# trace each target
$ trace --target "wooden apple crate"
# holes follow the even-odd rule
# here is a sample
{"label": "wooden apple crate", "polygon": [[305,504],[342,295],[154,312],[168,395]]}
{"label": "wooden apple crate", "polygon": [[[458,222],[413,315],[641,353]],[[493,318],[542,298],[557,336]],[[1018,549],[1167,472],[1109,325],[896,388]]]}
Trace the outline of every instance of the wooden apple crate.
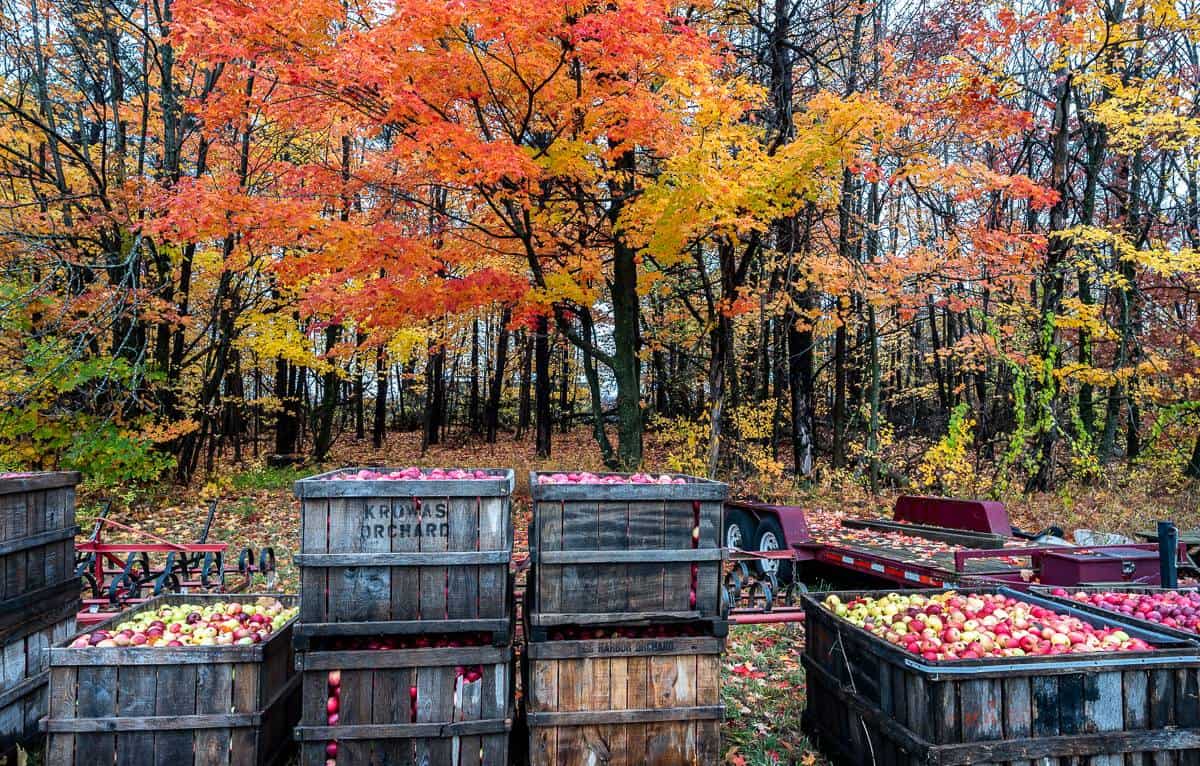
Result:
{"label": "wooden apple crate", "polygon": [[[332,739],[338,742],[338,763],[446,766],[508,766],[513,699],[512,647],[473,647],[378,650],[314,650],[297,654],[297,666],[303,675],[303,713],[295,734],[301,749],[300,766],[325,766],[327,745]],[[327,724],[328,674],[335,669],[341,672],[339,721],[334,727]],[[482,678],[470,684],[456,673],[458,667],[482,666]],[[414,704],[409,692],[413,687],[418,693]]]}
{"label": "wooden apple crate", "polygon": [[9,752],[15,745],[28,743],[40,737],[39,722],[47,711],[47,648],[67,639],[75,633],[75,620],[79,601],[77,588],[74,602],[43,604],[41,609],[30,608],[23,616],[23,621],[0,631],[0,753]]}
{"label": "wooden apple crate", "polygon": [[0,630],[24,622],[31,612],[54,611],[71,603],[78,605],[81,588],[74,571],[74,539],[78,529],[75,522],[75,487],[80,480],[79,472],[47,472],[0,479]]}
{"label": "wooden apple crate", "polygon": [[613,766],[704,766],[720,762],[720,725],[724,709],[720,702],[719,679],[723,639],[712,637],[629,639],[527,642],[523,665],[524,712],[529,732],[529,763],[533,766],[550,766],[597,763]]}
{"label": "wooden apple crate", "polygon": [[[1200,646],[1008,589],[998,589],[1007,595],[1078,616],[1095,624],[1116,626],[1159,647],[1147,652],[926,662],[836,616],[819,605],[828,593],[805,595],[806,641],[803,660],[808,692],[802,725],[833,761],[844,764],[949,765],[1008,764],[1012,766],[1122,766],[1126,764],[1200,764]],[[843,602],[865,594],[840,591]],[[973,593],[998,591],[974,588]]]}
{"label": "wooden apple crate", "polygon": [[507,645],[512,640],[512,591],[509,575],[513,536],[510,502],[515,477],[510,469],[489,469],[489,480],[327,480],[322,478],[353,469],[343,469],[296,482],[295,491],[302,504],[302,543],[294,562],[300,567],[301,615],[297,631],[297,649],[305,649],[313,636],[473,632],[491,632],[497,645]]}
{"label": "wooden apple crate", "polygon": [[[109,764],[173,764],[177,766],[262,766],[285,763],[292,751],[291,730],[299,715],[299,675],[295,672],[292,646],[293,618],[261,644],[232,646],[74,649],[62,644],[50,650],[49,714],[43,726],[48,735],[46,763],[56,766],[105,766]],[[161,595],[92,628],[106,630],[140,612],[164,605],[196,604],[218,601],[253,601],[261,594],[219,595]],[[267,594],[290,606],[296,603],[295,597]]]}
{"label": "wooden apple crate", "polygon": [[[684,475],[687,483],[667,485],[539,484],[536,471],[530,476],[533,510],[529,544],[531,564],[526,599],[531,640],[544,641],[555,626],[640,625],[670,621],[708,621],[715,635],[724,635],[725,625],[720,585],[722,552],[720,538],[727,484]],[[700,540],[693,540],[693,527],[699,524]],[[695,588],[696,604],[690,604],[690,592]]]}

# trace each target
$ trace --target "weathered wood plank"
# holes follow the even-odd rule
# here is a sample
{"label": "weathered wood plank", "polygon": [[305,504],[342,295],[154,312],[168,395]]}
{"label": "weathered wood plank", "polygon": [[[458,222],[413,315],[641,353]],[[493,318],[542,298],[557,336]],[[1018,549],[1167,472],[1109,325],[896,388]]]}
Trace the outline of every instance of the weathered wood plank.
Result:
{"label": "weathered wood plank", "polygon": [[[665,545],[664,523],[665,519],[665,502],[648,500],[628,503],[628,536],[630,549],[636,551],[663,549]],[[637,613],[663,609],[663,594],[665,565],[660,563],[630,564],[624,568],[628,573],[627,600],[630,612]]]}
{"label": "weathered wood plank", "polygon": [[537,531],[537,548],[531,548],[532,575],[536,578],[535,599],[532,612],[558,613],[562,611],[561,591],[562,587],[562,567],[543,564],[535,555],[553,551],[560,551],[563,547],[563,504],[559,502],[534,502],[534,524]]}
{"label": "weathered wood plank", "polygon": [[[452,619],[466,619],[479,617],[479,566],[456,562],[455,566],[450,567],[448,574],[448,595],[447,616]],[[478,498],[450,498],[448,514],[449,534],[447,546],[450,552],[478,552],[480,533],[480,515]]]}
{"label": "weathered wood plank", "polygon": [[[598,545],[599,527],[599,503],[582,501],[563,504],[562,551],[558,562],[547,558],[551,552],[541,550],[542,561],[548,563],[560,563],[578,560],[574,551],[595,551]],[[582,564],[567,564],[562,565],[560,600],[560,612],[567,613],[606,611],[597,609],[600,568]]]}
{"label": "weathered wood plank", "polygon": [[[229,713],[233,706],[233,666],[228,664],[197,665],[196,672],[196,698],[195,711],[197,715],[219,715]],[[232,739],[232,732],[228,729],[199,729],[194,732],[195,757],[200,764],[225,764],[229,762]],[[119,745],[124,737],[118,740]]]}
{"label": "weathered wood plank", "polygon": [[[448,548],[448,527],[449,497],[426,497],[419,499],[420,523],[423,531],[420,540],[420,551],[425,552],[445,552]],[[421,620],[447,620],[447,580],[448,572],[446,566],[424,566],[420,572]]]}
{"label": "weathered wood plank", "polygon": [[[479,523],[478,534],[480,551],[504,551],[510,559],[512,552],[512,528],[509,504],[506,498],[480,497],[479,502]],[[479,599],[478,618],[495,618],[509,616],[511,605],[510,592],[508,586],[508,562],[497,565],[480,565],[478,579]]]}

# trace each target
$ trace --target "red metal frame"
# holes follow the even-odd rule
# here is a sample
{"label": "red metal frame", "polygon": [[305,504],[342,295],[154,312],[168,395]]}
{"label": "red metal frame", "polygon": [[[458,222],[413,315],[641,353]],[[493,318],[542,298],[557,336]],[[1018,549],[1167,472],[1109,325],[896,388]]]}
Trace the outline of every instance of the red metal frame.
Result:
{"label": "red metal frame", "polygon": [[[176,543],[149,532],[134,528],[101,514],[89,540],[76,544],[76,553],[83,557],[93,554],[90,573],[100,590],[109,590],[113,578],[125,572],[126,562],[122,557],[132,553],[153,554],[165,554],[176,553],[188,561],[207,554],[220,554],[222,561],[222,570],[216,573],[217,581],[216,587],[197,578],[179,578],[180,593],[196,588],[209,592],[242,592],[248,588],[258,568],[252,560],[244,571],[224,559],[229,544],[204,542],[188,543]],[[149,598],[130,595],[126,592],[118,592],[115,605],[113,598],[86,597],[82,599],[82,608],[77,617],[77,623],[84,626],[100,622],[111,617],[115,607],[121,610],[143,602]],[[121,530],[141,539],[134,542],[105,542],[103,532],[108,529]],[[239,573],[242,578],[229,587],[224,586],[225,574]],[[152,570],[146,576],[162,574],[162,570]]]}

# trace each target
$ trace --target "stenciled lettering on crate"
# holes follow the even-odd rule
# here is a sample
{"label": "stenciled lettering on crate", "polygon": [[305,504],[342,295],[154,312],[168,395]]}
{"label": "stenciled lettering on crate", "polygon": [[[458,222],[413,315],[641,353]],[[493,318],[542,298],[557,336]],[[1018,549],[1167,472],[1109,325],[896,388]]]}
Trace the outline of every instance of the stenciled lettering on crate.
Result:
{"label": "stenciled lettering on crate", "polygon": [[310,639],[322,636],[433,632],[490,632],[500,641],[507,641],[512,629],[508,566],[511,560],[513,533],[510,504],[514,478],[511,469],[488,469],[488,478],[475,480],[329,480],[325,478],[346,469],[298,481],[295,488],[302,510],[301,550],[295,557],[301,576],[301,620],[296,632],[301,649]]}

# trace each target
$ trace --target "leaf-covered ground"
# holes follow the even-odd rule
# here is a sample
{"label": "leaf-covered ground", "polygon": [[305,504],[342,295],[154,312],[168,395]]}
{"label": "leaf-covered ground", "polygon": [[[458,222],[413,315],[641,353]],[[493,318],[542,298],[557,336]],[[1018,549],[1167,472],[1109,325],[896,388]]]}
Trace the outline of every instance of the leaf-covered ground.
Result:
{"label": "leaf-covered ground", "polygon": [[[287,592],[297,592],[297,573],[290,559],[298,547],[299,506],[292,496],[292,481],[324,469],[349,465],[512,466],[518,474],[518,490],[514,505],[517,558],[526,555],[529,510],[527,476],[530,470],[554,468],[602,469],[586,431],[555,435],[555,456],[545,460],[534,459],[529,443],[514,444],[508,437],[496,445],[436,446],[421,458],[416,435],[394,435],[382,451],[345,441],[324,466],[272,469],[256,464],[228,467],[190,488],[165,487],[148,494],[114,499],[114,519],[167,539],[192,540],[200,533],[210,500],[217,499],[219,510],[209,538],[228,542],[233,551],[270,545],[275,549],[280,567],[278,587]],[[725,762],[734,766],[825,763],[799,729],[806,691],[799,657],[804,646],[802,625],[732,627],[725,658],[722,690],[727,718],[724,728]],[[1109,484],[1045,496],[1017,498],[1008,504],[1018,522],[1034,528],[1056,520],[1068,528],[1080,526],[1129,532],[1147,526],[1155,517],[1171,517],[1182,525],[1195,526],[1197,508],[1188,495],[1171,493],[1168,500],[1145,491],[1145,487],[1114,480]],[[824,486],[792,499],[810,507],[839,508],[858,515],[887,514],[892,496],[873,497],[854,484],[841,487]],[[96,509],[99,498],[84,495],[83,518]],[[646,463],[652,467],[663,464],[651,442]]]}

